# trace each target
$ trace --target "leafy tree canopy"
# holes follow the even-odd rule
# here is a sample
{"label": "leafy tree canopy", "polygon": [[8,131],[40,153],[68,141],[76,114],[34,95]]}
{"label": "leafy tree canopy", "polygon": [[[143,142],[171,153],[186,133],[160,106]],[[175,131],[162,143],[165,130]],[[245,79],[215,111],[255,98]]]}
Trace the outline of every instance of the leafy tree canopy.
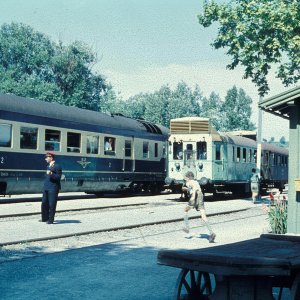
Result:
{"label": "leafy tree canopy", "polygon": [[227,54],[233,59],[227,67],[232,70],[240,63],[245,69],[244,78],[250,78],[256,84],[260,95],[265,95],[269,89],[267,78],[269,71],[273,66],[277,68],[277,75],[286,86],[297,82],[300,78],[300,4],[299,0],[230,0],[218,5],[215,1],[206,1],[204,5],[204,13],[198,16],[200,24],[205,27],[210,27],[214,21],[219,23],[218,33],[216,38],[212,44],[214,48],[228,48]]}
{"label": "leafy tree canopy", "polygon": [[250,120],[251,114],[252,112],[251,107],[252,99],[247,95],[243,89],[237,89],[235,85],[232,89],[228,90],[225,99],[223,106],[223,110],[225,114],[225,119],[224,130],[228,131],[237,130],[254,130],[255,128],[254,124]]}
{"label": "leafy tree canopy", "polygon": [[29,26],[19,23],[12,23],[10,24],[3,24],[0,29],[0,91],[4,93],[12,93],[20,96],[36,98],[41,100],[60,103],[98,111],[102,109],[101,105],[109,93],[110,87],[102,76],[94,73],[92,69],[97,60],[96,55],[83,43],[77,41],[65,47],[61,42],[55,43],[49,39],[46,35],[35,31]]}

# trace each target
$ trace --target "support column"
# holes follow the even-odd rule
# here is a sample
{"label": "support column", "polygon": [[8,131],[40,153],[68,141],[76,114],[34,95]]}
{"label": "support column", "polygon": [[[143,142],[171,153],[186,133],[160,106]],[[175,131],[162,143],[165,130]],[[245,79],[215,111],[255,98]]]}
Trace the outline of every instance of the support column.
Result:
{"label": "support column", "polygon": [[289,168],[288,185],[289,183],[288,192],[288,207],[287,230],[288,233],[300,233],[300,192],[295,192],[295,179],[300,179],[300,116],[300,105],[295,104],[290,106],[290,117],[289,140],[289,162],[288,164]]}

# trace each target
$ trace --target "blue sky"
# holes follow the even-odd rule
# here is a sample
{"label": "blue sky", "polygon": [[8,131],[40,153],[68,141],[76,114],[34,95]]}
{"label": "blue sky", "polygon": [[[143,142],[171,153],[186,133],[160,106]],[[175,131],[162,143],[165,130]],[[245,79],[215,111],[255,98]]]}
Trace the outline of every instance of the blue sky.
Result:
{"label": "blue sky", "polygon": [[[205,29],[198,24],[197,15],[201,12],[203,0],[71,0],[0,0],[1,9],[0,23],[21,22],[31,26],[36,30],[48,35],[55,41],[62,40],[65,45],[75,40],[85,41],[97,53],[99,61],[94,70],[106,76],[115,88],[124,98],[143,92],[150,92],[158,89],[164,84],[169,84],[173,89],[181,79],[193,88],[198,84],[204,95],[208,96],[213,90],[224,97],[228,89],[235,85],[244,89],[253,100],[253,122],[257,122],[257,90],[250,80],[242,80],[243,70],[239,68],[233,71],[226,70],[226,66],[230,61],[223,50],[214,50],[210,45],[216,33],[216,27]],[[283,135],[288,139],[288,122],[264,113],[263,118],[263,136],[267,138],[273,136],[277,139]],[[284,91],[284,87],[271,75],[269,79],[271,90],[268,97]]]}

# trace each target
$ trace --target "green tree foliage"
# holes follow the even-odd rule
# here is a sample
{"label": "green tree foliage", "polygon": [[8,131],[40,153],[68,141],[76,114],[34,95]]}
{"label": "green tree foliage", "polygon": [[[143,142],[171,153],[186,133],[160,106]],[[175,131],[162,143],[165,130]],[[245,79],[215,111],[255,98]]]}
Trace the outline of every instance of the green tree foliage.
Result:
{"label": "green tree foliage", "polygon": [[216,130],[221,131],[225,129],[225,114],[223,110],[223,103],[219,95],[214,92],[212,92],[209,97],[207,100],[207,98],[203,98],[202,105],[201,107],[202,111],[201,116],[209,118],[211,120],[212,124]]}
{"label": "green tree foliage", "polygon": [[198,16],[200,24],[205,27],[209,27],[215,22],[219,22],[218,34],[212,45],[215,49],[222,48],[228,48],[227,54],[233,59],[227,67],[232,70],[240,63],[245,69],[244,78],[250,78],[258,87],[259,95],[265,95],[269,89],[267,81],[267,76],[272,66],[277,67],[277,75],[286,86],[290,84],[295,83],[300,79],[300,7],[299,0],[231,0],[224,4],[218,4],[214,1],[206,1],[204,5],[204,13]]}
{"label": "green tree foliage", "polygon": [[198,88],[196,88],[194,92],[185,82],[179,82],[176,88],[173,92],[171,96],[168,100],[168,120],[181,117],[194,116],[199,116],[200,112],[200,100],[202,97]]}
{"label": "green tree foliage", "polygon": [[162,86],[159,90],[152,93],[142,93],[134,96],[125,101],[120,101],[119,106],[125,115],[135,118],[141,118],[151,122],[158,123],[167,127],[170,125],[170,119],[188,116],[199,116],[200,112],[200,104],[203,98],[198,86],[193,91],[185,82],[179,82],[175,90],[171,90],[167,85]]}
{"label": "green tree foliage", "polygon": [[225,114],[225,119],[224,130],[228,131],[237,130],[255,130],[254,124],[250,122],[251,112],[252,112],[251,107],[252,99],[247,95],[243,89],[237,89],[235,85],[232,89],[228,90],[223,106],[223,110]]}
{"label": "green tree foliage", "polygon": [[92,68],[96,62],[96,56],[86,45],[80,42],[75,42],[65,47],[61,42],[57,44],[52,41],[45,35],[35,31],[29,26],[19,23],[3,24],[0,29],[0,91],[4,93],[12,93],[21,96],[36,98],[42,100],[52,102],[59,102],[66,105],[70,105],[93,110],[101,110],[101,103],[110,89],[103,77],[92,72]]}

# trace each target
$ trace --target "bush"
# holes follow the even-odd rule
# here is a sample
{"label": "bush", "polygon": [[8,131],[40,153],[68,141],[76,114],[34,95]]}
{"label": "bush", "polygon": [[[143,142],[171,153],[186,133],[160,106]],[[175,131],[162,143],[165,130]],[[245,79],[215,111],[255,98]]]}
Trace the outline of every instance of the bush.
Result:
{"label": "bush", "polygon": [[272,231],[272,233],[279,234],[285,234],[287,231],[287,205],[286,201],[277,201],[275,205],[270,207],[270,209],[268,213],[269,220]]}

